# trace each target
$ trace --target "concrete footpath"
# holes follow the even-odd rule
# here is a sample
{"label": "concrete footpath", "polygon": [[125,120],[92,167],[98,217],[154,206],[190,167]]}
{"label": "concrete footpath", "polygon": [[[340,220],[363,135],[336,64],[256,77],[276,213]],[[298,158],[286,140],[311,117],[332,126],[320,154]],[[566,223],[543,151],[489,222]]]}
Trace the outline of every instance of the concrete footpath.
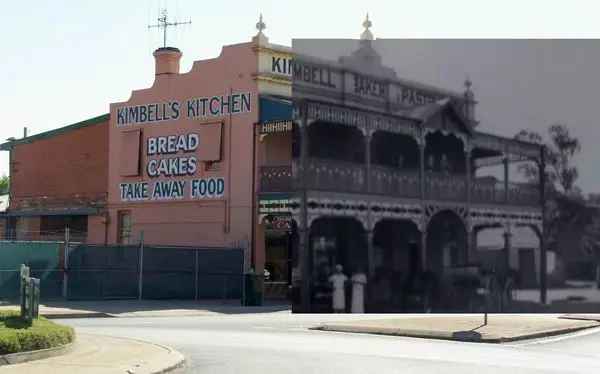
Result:
{"label": "concrete footpath", "polygon": [[576,319],[576,315],[563,318],[558,315],[488,315],[488,324],[484,324],[483,315],[428,315],[416,317],[371,320],[367,319],[342,322],[325,323],[312,329],[317,330],[388,335],[475,342],[498,343],[552,336],[600,326],[600,321],[589,319]]}
{"label": "concrete footpath", "polygon": [[133,374],[164,373],[183,365],[184,359],[182,354],[170,348],[152,343],[130,339],[78,333],[75,343],[68,353],[58,356],[14,365],[0,366],[0,373],[38,374],[55,373],[67,374],[72,373],[100,374],[105,373],[128,373]]}
{"label": "concrete footpath", "polygon": [[[261,306],[252,307],[248,306],[241,306],[239,300],[204,300],[200,301],[188,300],[102,300],[100,301],[66,301],[44,302],[40,303],[40,314],[48,319],[69,318],[133,317],[154,317],[205,316],[225,314],[265,313],[289,310],[290,306],[284,303],[275,303],[271,302]],[[0,304],[0,311],[19,309],[18,305]]]}

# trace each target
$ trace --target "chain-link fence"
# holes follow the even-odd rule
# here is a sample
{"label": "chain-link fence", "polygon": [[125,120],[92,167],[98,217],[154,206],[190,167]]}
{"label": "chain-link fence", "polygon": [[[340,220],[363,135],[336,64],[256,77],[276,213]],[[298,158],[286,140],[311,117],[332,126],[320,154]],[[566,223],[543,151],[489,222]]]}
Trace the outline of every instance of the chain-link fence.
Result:
{"label": "chain-link fence", "polygon": [[64,252],[64,242],[20,241],[0,241],[0,299],[10,301],[18,300],[19,296],[20,265],[24,264],[30,268],[30,273],[31,277],[40,279],[41,287],[41,294],[45,299],[62,298],[63,277],[62,260]]}
{"label": "chain-link fence", "polygon": [[242,249],[156,246],[143,245],[111,246],[81,244],[69,249],[68,256],[67,279],[68,299],[113,299],[132,298],[155,299],[238,299],[242,297],[244,254]]}
{"label": "chain-link fence", "polygon": [[234,248],[180,247],[175,246],[133,245],[95,245],[65,242],[19,241],[0,241],[0,300],[15,302],[19,297],[19,273],[21,264],[29,265],[32,277],[41,279],[41,296],[44,300],[65,298],[75,300],[122,299],[241,299],[243,292],[244,250]]}

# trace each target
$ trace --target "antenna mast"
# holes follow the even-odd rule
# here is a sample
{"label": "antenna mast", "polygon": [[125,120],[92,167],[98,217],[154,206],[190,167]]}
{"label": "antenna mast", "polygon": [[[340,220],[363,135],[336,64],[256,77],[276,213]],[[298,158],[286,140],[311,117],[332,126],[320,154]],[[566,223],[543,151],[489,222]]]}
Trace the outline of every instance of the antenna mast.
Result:
{"label": "antenna mast", "polygon": [[175,26],[187,24],[191,24],[191,20],[186,22],[168,22],[167,10],[163,9],[161,13],[163,15],[157,19],[158,23],[153,25],[149,25],[148,28],[162,28],[163,30],[163,47],[166,47],[167,32],[167,28],[170,26]]}

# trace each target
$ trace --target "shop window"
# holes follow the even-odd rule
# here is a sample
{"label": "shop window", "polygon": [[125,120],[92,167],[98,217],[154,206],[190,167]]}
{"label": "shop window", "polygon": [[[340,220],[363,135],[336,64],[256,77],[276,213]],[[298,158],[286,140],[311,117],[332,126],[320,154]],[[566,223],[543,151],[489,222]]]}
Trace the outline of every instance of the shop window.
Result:
{"label": "shop window", "polygon": [[141,132],[138,128],[138,130],[123,132],[121,139],[120,162],[120,176],[136,176],[140,175],[140,144]]}
{"label": "shop window", "polygon": [[117,244],[130,244],[132,226],[131,217],[131,211],[118,211],[118,223],[117,228],[118,232],[117,237]]}

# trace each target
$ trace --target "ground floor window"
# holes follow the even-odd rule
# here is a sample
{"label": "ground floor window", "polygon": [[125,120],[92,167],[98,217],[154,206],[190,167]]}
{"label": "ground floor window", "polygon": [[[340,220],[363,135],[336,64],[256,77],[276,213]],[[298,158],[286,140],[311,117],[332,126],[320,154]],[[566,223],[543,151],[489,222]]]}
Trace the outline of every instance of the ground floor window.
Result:
{"label": "ground floor window", "polygon": [[40,216],[40,239],[45,240],[64,240],[66,228],[69,228],[69,240],[72,242],[77,242],[84,241],[87,236],[87,227],[88,215],[53,215],[49,216]]}
{"label": "ground floor window", "polygon": [[132,224],[131,217],[131,211],[119,211],[118,214],[117,231],[118,229],[117,238],[117,244],[130,244]]}

